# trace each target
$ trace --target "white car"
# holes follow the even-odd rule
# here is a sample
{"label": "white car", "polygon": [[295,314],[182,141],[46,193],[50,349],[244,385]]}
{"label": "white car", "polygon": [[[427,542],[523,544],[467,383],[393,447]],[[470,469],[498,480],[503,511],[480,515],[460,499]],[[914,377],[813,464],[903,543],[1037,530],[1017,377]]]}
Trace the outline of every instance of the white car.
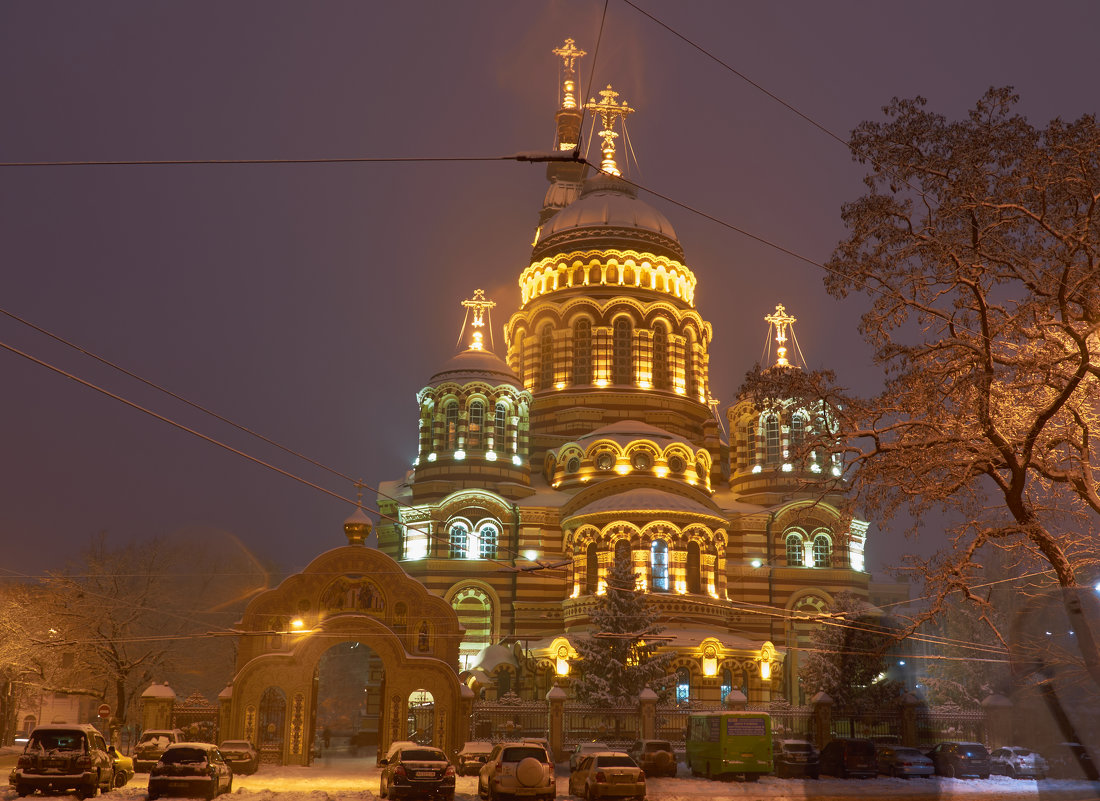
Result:
{"label": "white car", "polygon": [[569,763],[570,772],[577,770],[581,761],[588,756],[597,753],[614,751],[607,743],[598,742],[583,742],[578,744],[570,754]]}
{"label": "white car", "polygon": [[1044,778],[1049,772],[1049,766],[1044,758],[1036,752],[1030,749],[1014,746],[1006,746],[994,750],[990,757],[991,772],[995,774],[1002,774],[1012,778],[1032,778],[1039,779]]}

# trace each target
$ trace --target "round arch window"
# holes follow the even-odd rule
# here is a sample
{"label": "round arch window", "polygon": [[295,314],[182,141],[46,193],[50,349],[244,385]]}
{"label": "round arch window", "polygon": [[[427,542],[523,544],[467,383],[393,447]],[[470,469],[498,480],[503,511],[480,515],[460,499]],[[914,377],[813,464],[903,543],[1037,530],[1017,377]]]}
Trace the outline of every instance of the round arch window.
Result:
{"label": "round arch window", "polygon": [[599,470],[610,470],[614,464],[614,458],[610,452],[602,452],[597,456],[596,463]]}
{"label": "round arch window", "polygon": [[578,457],[574,456],[567,461],[566,468],[567,473],[575,473],[579,470],[580,464],[580,460]]}
{"label": "round arch window", "polygon": [[631,463],[635,470],[649,470],[652,466],[652,455],[647,451],[641,450],[635,452],[631,458]]}
{"label": "round arch window", "polygon": [[686,465],[683,459],[679,456],[673,455],[668,460],[668,465],[671,472],[679,474],[683,473],[686,469]]}
{"label": "round arch window", "polygon": [[701,459],[696,461],[695,468],[695,472],[697,477],[701,480],[705,479],[706,475],[706,469],[703,461]]}

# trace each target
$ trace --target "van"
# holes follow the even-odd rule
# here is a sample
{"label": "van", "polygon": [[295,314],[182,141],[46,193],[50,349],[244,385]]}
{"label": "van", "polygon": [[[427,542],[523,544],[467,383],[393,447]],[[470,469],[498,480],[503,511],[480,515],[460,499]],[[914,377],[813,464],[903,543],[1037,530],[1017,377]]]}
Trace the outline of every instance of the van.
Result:
{"label": "van", "polygon": [[769,714],[760,712],[716,711],[689,715],[686,736],[686,750],[688,767],[694,775],[727,780],[738,778],[748,781],[755,781],[763,774],[771,773],[773,769],[773,752],[771,720]]}

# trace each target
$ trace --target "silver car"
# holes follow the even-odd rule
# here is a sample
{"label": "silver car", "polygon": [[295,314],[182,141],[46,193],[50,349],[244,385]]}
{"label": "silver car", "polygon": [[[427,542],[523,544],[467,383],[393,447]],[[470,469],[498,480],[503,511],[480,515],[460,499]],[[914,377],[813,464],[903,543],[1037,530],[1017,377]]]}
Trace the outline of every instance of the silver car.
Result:
{"label": "silver car", "polygon": [[1004,746],[993,751],[990,758],[991,772],[995,774],[1002,774],[1012,778],[1029,778],[1040,779],[1045,778],[1049,771],[1049,767],[1045,759],[1035,751],[1026,748],[1014,746]]}
{"label": "silver car", "polygon": [[887,745],[877,748],[877,759],[879,773],[900,778],[919,777],[931,777],[935,772],[932,760],[916,748],[891,745]]}

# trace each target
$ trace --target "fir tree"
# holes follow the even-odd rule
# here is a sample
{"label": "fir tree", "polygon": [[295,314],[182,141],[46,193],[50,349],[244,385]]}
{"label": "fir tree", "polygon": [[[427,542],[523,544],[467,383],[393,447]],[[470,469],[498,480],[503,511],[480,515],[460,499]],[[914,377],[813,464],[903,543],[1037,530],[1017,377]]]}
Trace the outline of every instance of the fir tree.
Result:
{"label": "fir tree", "polygon": [[655,645],[652,639],[664,629],[657,624],[657,612],[646,604],[644,592],[636,590],[636,576],[628,559],[615,560],[608,574],[606,590],[590,614],[592,635],[578,640],[575,646],[580,658],[572,661],[571,668],[577,677],[574,686],[577,699],[590,705],[607,708],[635,705],[642,690],[648,687],[656,693],[661,701],[668,701],[674,689],[675,674],[669,669],[673,653],[654,655]]}

